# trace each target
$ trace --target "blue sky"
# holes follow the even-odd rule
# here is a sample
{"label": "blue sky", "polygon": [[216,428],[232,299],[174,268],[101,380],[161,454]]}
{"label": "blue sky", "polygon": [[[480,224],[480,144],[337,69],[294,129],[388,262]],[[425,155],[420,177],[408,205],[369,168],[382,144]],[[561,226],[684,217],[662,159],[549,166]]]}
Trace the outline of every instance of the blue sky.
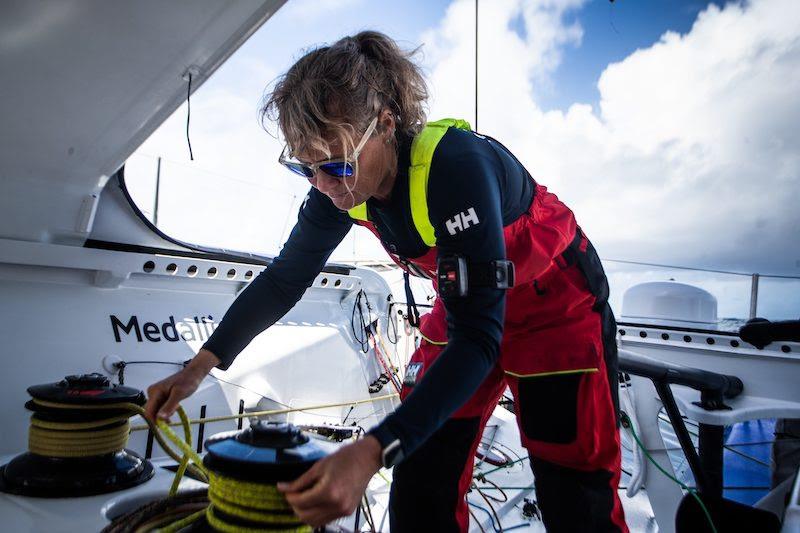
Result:
{"label": "blue sky", "polygon": [[[597,105],[599,94],[596,85],[601,73],[610,64],[621,60],[637,49],[649,46],[668,30],[684,34],[690,29],[699,12],[709,3],[692,0],[654,0],[642,1],[618,0],[612,3],[607,0],[591,0],[565,17],[569,23],[579,23],[583,29],[582,43],[564,47],[560,64],[549,83],[533,96],[544,110],[557,109],[565,110],[576,101]],[[241,85],[243,71],[236,68],[237,62],[255,56],[269,54],[268,61],[282,72],[290,66],[306,49],[364,29],[374,29],[386,33],[410,48],[420,44],[422,33],[444,17],[450,0],[434,0],[423,2],[399,2],[388,0],[352,0],[341,2],[344,7],[336,6],[334,2],[321,2],[322,8],[315,9],[314,2],[289,0],[286,6],[267,22],[207,84],[212,85]],[[521,15],[509,22],[509,28],[524,38],[528,30]],[[482,28],[478,41],[493,38],[487,28]],[[479,5],[479,14],[484,11],[491,0],[483,0]],[[334,8],[338,14],[333,24],[328,18]],[[464,29],[465,33],[474,32],[473,20]],[[481,85],[493,82],[482,77]],[[465,71],[465,78],[475,75]]]}
{"label": "blue sky", "polygon": [[[538,96],[540,105],[545,109],[567,109],[573,102],[583,102],[596,105],[599,97],[596,84],[601,74],[608,64],[622,60],[638,48],[648,47],[667,31],[686,33],[690,29],[698,14],[709,3],[692,0],[618,0],[612,3],[607,0],[593,0],[568,16],[568,21],[580,23],[584,30],[581,46],[565,46],[561,64],[553,76],[552,86]],[[525,32],[521,19],[517,18],[513,27],[518,32]]]}
{"label": "blue sky", "polygon": [[[682,0],[482,0],[480,4],[480,130],[508,145],[534,176],[570,206],[604,259],[620,259],[726,270],[800,276],[800,213],[795,202],[800,195],[800,38],[796,0],[761,0],[710,3]],[[189,161],[184,135],[186,107],[182,105],[129,160],[127,170],[133,193],[146,212],[152,204],[156,156],[163,156],[160,224],[167,232],[191,242],[269,254],[277,253],[288,235],[309,185],[276,165],[282,143],[264,132],[258,122],[258,104],[267,86],[309,48],[364,29],[382,30],[408,49],[422,45],[419,59],[431,88],[430,117],[474,118],[474,0],[409,2],[353,0],[290,0],[192,96],[192,131],[195,161]],[[385,257],[375,240],[356,229],[333,254],[336,261]],[[739,314],[750,293],[745,279],[720,289]],[[800,296],[799,289],[785,294],[780,313],[795,313]]]}

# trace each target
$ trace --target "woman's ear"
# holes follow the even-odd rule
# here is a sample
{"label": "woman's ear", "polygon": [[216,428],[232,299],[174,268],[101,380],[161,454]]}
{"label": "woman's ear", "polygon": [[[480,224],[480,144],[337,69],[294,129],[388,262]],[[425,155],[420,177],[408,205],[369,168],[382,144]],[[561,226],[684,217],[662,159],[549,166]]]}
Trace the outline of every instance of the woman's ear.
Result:
{"label": "woman's ear", "polygon": [[396,123],[394,115],[389,108],[384,108],[380,113],[378,122],[380,134],[383,136],[386,143],[391,142],[395,135]]}

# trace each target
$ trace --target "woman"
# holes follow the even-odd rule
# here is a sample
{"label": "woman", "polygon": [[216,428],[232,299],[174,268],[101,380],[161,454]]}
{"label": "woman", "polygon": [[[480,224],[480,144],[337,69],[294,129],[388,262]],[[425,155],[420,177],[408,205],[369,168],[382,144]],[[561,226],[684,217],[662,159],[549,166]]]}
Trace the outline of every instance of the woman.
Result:
{"label": "woman", "polygon": [[[209,341],[184,370],[150,387],[147,411],[151,417],[167,418],[214,366],[225,369],[254,336],[284,315],[300,298],[354,222],[368,227],[402,267],[437,279],[440,296],[420,327],[425,339],[407,369],[402,405],[364,438],[321,461],[295,482],[280,486],[300,518],[315,527],[354,511],[371,476],[383,465],[395,467],[390,506],[391,531],[466,531],[469,519],[464,496],[471,482],[473,459],[484,426],[507,384],[512,389],[523,444],[529,449],[543,521],[550,531],[627,531],[616,488],[620,477],[620,452],[615,413],[616,379],[615,323],[607,303],[608,287],[598,257],[568,208],[532,178],[515,157],[497,141],[470,131],[465,121],[449,120],[426,124],[423,106],[428,93],[417,66],[384,34],[366,31],[308,53],[292,66],[268,98],[263,113],[276,118],[288,144],[279,161],[312,184],[295,227],[279,256],[235,301]],[[517,278],[511,286],[510,262]]]}

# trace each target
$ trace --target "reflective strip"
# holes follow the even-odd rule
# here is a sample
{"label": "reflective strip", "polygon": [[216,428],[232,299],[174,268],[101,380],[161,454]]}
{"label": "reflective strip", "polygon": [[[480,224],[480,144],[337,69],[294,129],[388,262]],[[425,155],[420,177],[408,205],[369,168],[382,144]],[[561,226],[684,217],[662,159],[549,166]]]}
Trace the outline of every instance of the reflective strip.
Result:
{"label": "reflective strip", "polygon": [[[409,174],[409,199],[413,222],[416,230],[425,244],[430,247],[434,247],[436,243],[434,228],[430,221],[427,202],[427,190],[430,168],[434,152],[438,144],[449,128],[453,127],[464,130],[471,130],[470,124],[466,120],[448,118],[432,122],[428,122],[424,128],[412,141]],[[367,204],[363,203],[348,210],[349,216],[355,220],[368,221]]]}
{"label": "reflective strip", "polygon": [[509,371],[505,371],[505,373],[518,378],[543,377],[547,376],[562,375],[574,374],[581,373],[592,373],[600,371],[596,368],[588,368],[584,369],[567,370],[548,372],[528,374],[520,374]]}
{"label": "reflective strip", "polygon": [[433,345],[443,346],[448,344],[448,341],[436,341],[429,338],[420,331],[418,330],[420,334],[421,337],[427,342]]}
{"label": "reflective strip", "polygon": [[368,221],[367,206],[365,202],[347,210],[350,217],[356,220],[364,221]]}

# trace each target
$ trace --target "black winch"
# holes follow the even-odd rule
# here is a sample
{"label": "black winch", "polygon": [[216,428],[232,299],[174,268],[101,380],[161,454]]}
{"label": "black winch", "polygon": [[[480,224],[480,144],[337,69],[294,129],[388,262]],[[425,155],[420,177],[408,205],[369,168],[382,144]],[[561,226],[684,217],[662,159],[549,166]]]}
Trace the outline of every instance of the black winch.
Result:
{"label": "black winch", "polygon": [[[292,424],[255,421],[247,429],[216,434],[205,441],[206,454],[203,460],[203,465],[209,476],[208,506],[202,516],[184,527],[181,531],[199,533],[230,530],[311,532],[312,528],[301,523],[275,486],[277,482],[294,480],[310,468],[327,453]],[[179,520],[195,511],[201,495],[197,493],[180,494],[148,504],[115,520],[102,533],[130,533],[154,526],[164,527],[171,523],[166,516]]]}
{"label": "black winch", "polygon": [[69,375],[59,382],[33,386],[27,389],[32,399],[24,406],[33,412],[29,437],[29,451],[16,457],[0,468],[0,491],[17,495],[58,498],[92,495],[116,491],[140,484],[150,479],[154,472],[152,464],[134,452],[125,449],[129,429],[128,418],[136,414],[124,404],[145,405],[144,393],[134,388],[111,384],[108,378],[100,374]]}
{"label": "black winch", "polygon": [[205,445],[207,452],[203,462],[209,470],[233,478],[267,484],[294,480],[305,472],[319,459],[327,455],[322,449],[292,424],[258,421],[244,430],[217,434],[206,440]]}

